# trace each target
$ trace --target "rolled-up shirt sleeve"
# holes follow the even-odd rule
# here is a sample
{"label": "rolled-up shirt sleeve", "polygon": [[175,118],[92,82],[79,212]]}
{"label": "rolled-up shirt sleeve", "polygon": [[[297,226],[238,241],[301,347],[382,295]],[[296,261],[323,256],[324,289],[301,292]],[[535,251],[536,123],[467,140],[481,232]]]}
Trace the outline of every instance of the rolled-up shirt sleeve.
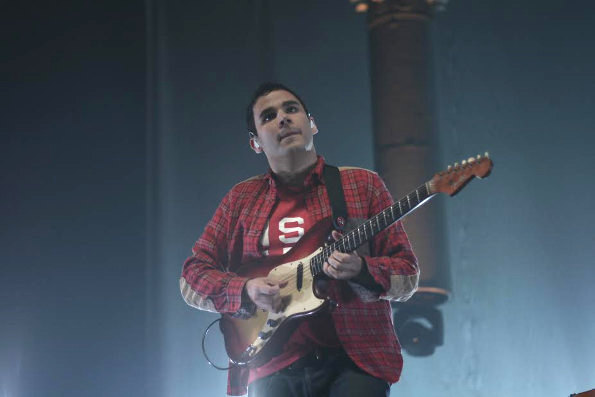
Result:
{"label": "rolled-up shirt sleeve", "polygon": [[182,296],[187,304],[198,309],[212,312],[227,313],[236,313],[241,316],[243,287],[249,279],[228,271],[229,266],[228,247],[231,226],[230,205],[232,192],[230,191],[221,202],[212,218],[208,223],[203,233],[193,247],[191,256],[184,262],[181,276],[179,282]]}
{"label": "rolled-up shirt sleeve", "polygon": [[[420,274],[417,259],[413,251],[406,233],[401,222],[397,222],[375,236],[372,241],[370,255],[363,256],[368,271],[376,283],[382,286],[383,291],[377,294],[378,298],[397,301],[407,301],[417,290]],[[382,179],[375,174],[371,174],[372,178],[369,217],[373,216],[393,204],[393,200]]]}

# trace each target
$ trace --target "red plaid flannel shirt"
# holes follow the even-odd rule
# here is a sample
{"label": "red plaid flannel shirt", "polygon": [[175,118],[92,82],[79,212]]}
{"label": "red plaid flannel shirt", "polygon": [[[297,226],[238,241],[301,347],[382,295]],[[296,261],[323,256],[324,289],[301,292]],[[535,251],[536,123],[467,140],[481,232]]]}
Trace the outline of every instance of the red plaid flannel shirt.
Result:
{"label": "red plaid flannel shirt", "polygon": [[[340,343],[353,361],[361,368],[372,375],[392,383],[399,381],[402,365],[402,357],[391,319],[391,309],[389,300],[406,300],[416,291],[419,274],[417,261],[401,223],[397,222],[376,236],[370,244],[370,255],[363,256],[372,277],[385,291],[379,295],[353,283],[342,281],[334,281],[334,295],[339,304],[331,313]],[[243,288],[248,279],[235,274],[234,270],[241,264],[263,257],[259,241],[277,199],[276,181],[270,173],[251,178],[234,186],[223,199],[202,235],[193,247],[193,255],[185,261],[180,282],[181,293],[188,304],[203,310],[225,313],[237,313],[240,309]],[[346,168],[340,172],[349,218],[354,219],[368,219],[393,203],[393,199],[377,173],[359,168]],[[324,161],[320,156],[316,165],[305,181],[306,191],[305,204],[315,222],[331,216],[331,208],[322,176]],[[248,370],[233,366],[228,373],[228,393],[232,395],[246,394]]]}

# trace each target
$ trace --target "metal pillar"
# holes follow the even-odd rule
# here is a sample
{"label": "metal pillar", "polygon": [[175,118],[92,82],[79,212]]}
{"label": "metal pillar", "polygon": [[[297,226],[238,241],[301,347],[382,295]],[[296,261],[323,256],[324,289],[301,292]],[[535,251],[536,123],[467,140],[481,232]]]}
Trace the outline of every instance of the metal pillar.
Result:
{"label": "metal pillar", "polygon": [[[432,97],[431,47],[429,25],[434,10],[445,2],[422,0],[376,0],[355,2],[357,12],[367,11],[370,45],[372,96],[376,169],[383,178],[394,198],[398,199],[434,175],[440,169],[436,163],[437,144]],[[420,316],[435,326],[439,336],[434,335],[435,345],[441,344],[441,314],[433,307],[447,300],[450,289],[450,279],[444,238],[443,215],[438,201],[425,205],[403,221],[420,264],[421,272],[420,288],[410,301],[396,307],[395,326],[406,326],[408,320],[399,317],[399,310],[410,320]],[[420,335],[397,329],[403,345],[407,351],[407,338],[411,338],[410,354],[430,355],[434,348],[420,348]],[[424,328],[419,322],[413,327],[419,330]],[[428,316],[437,321],[428,320]]]}

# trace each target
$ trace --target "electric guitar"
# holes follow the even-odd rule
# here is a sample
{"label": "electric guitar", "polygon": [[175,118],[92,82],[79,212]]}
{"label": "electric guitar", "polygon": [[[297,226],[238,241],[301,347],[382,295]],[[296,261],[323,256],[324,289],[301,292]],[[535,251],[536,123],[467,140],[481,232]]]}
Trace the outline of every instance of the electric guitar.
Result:
{"label": "electric guitar", "polygon": [[280,257],[264,259],[242,267],[236,272],[241,276],[254,278],[267,276],[278,281],[288,281],[280,292],[283,308],[279,313],[268,312],[259,308],[252,317],[246,319],[235,318],[227,314],[222,315],[220,326],[223,335],[228,356],[233,364],[242,366],[247,365],[258,366],[267,361],[277,352],[295,328],[298,319],[315,314],[328,307],[329,300],[322,289],[318,287],[317,279],[323,275],[323,265],[333,251],[351,252],[397,221],[410,213],[438,193],[444,193],[454,196],[474,177],[482,178],[488,176],[492,168],[493,164],[487,153],[464,161],[460,165],[456,163],[445,171],[435,174],[433,178],[351,231],[344,234],[342,238],[328,245],[320,246],[321,242],[325,241],[333,227],[330,217],[315,224],[288,253]]}

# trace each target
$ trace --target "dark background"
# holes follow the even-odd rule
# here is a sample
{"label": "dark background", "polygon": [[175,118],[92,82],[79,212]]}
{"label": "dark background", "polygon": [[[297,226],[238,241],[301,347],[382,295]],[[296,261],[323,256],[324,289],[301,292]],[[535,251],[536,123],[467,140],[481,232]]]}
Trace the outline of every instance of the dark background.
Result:
{"label": "dark background", "polygon": [[0,20],[1,37],[1,194],[0,347],[0,391],[5,396],[88,396],[143,395],[145,387],[145,323],[146,263],[145,259],[146,211],[145,199],[146,125],[145,117],[146,71],[144,2],[138,1],[116,2],[37,2],[3,4]]}
{"label": "dark background", "polygon": [[[348,1],[223,1],[215,2],[160,1],[32,3],[4,6],[1,15],[1,134],[0,391],[7,396],[211,396],[225,393],[225,374],[208,367],[200,353],[200,337],[206,325],[218,316],[193,310],[183,303],[177,285],[181,264],[222,196],[236,182],[266,170],[266,162],[249,151],[243,123],[243,109],[252,90],[264,79],[277,79],[295,88],[306,101],[320,128],[315,147],[332,163],[373,168],[366,18],[355,13]],[[595,5],[590,2],[535,1],[515,2],[457,0],[432,20],[435,97],[441,161],[444,165],[489,150],[496,164],[491,178],[473,183],[455,199],[439,198],[446,211],[453,294],[442,308],[445,318],[445,344],[430,358],[406,357],[402,381],[392,388],[393,395],[431,396],[566,395],[595,387],[594,248],[591,169],[595,165],[594,136]],[[221,346],[214,336],[211,347],[215,357],[223,359]]]}

